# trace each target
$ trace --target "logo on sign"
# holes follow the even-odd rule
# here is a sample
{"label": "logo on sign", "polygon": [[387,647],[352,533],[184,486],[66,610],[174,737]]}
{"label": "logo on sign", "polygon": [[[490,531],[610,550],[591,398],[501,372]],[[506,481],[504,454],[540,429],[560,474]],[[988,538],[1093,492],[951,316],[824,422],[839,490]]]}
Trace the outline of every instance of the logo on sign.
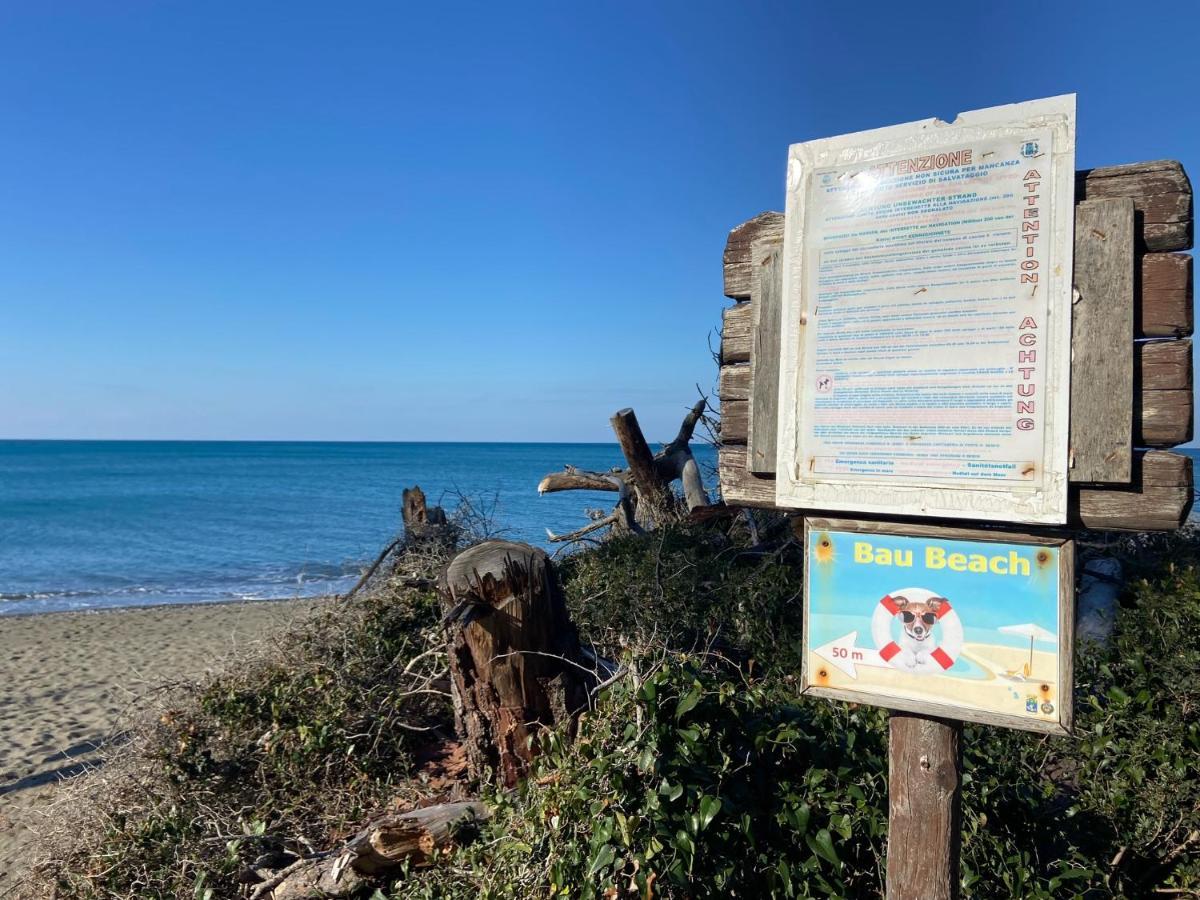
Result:
{"label": "logo on sign", "polygon": [[1038,142],[1034,141],[1027,141],[1022,146],[1020,151],[1022,156],[1026,158],[1032,158],[1038,154],[1039,146]]}

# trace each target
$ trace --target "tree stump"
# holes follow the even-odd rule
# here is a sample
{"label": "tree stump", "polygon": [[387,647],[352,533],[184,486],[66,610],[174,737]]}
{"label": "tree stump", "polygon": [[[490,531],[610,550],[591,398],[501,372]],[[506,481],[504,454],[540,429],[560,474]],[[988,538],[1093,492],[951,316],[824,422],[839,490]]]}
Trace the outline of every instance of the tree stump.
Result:
{"label": "tree stump", "polygon": [[465,747],[471,775],[482,779],[490,770],[502,785],[513,786],[526,771],[532,756],[531,738],[540,727],[571,726],[575,714],[587,703],[587,693],[594,680],[581,661],[577,635],[569,618],[558,579],[547,553],[529,545],[505,541],[486,541],[455,556],[438,580],[448,634],[456,726]]}
{"label": "tree stump", "polygon": [[448,547],[452,545],[456,537],[455,528],[448,521],[447,515],[441,506],[428,506],[424,492],[419,486],[402,490],[402,516],[404,528],[404,540],[407,547],[412,548],[419,545],[440,545]]}

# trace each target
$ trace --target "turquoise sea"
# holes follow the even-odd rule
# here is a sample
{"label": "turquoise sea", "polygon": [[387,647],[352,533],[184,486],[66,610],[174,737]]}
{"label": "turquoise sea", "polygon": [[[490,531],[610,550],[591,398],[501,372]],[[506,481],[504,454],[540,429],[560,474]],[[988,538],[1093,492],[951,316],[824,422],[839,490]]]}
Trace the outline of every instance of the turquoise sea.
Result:
{"label": "turquoise sea", "polygon": [[[0,441],[0,615],[105,607],[321,595],[345,590],[399,529],[401,489],[419,483],[432,501],[454,506],[459,491],[489,513],[504,536],[547,546],[545,528],[561,533],[586,524],[585,507],[611,507],[613,495],[575,492],[539,497],[535,489],[542,476],[568,463],[597,471],[623,462],[616,444],[577,444]],[[715,495],[714,452],[705,445],[695,446],[711,495]],[[1186,450],[1196,461],[1200,451]]]}
{"label": "turquoise sea", "polygon": [[[346,590],[400,528],[401,491],[405,486],[420,485],[431,501],[454,507],[459,491],[492,516],[505,537],[546,545],[546,527],[561,533],[586,524],[585,507],[612,507],[613,494],[570,492],[539,497],[535,489],[543,476],[568,464],[599,471],[622,463],[617,444],[351,443],[0,441],[0,615],[105,607],[320,595]],[[708,446],[695,446],[710,490],[715,486],[715,454]]]}

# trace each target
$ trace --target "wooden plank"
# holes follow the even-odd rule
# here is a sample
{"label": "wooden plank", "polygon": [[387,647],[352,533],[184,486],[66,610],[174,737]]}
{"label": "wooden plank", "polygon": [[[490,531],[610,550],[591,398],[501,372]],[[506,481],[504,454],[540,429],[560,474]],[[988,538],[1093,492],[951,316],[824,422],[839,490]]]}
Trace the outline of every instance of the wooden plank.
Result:
{"label": "wooden plank", "polygon": [[1190,441],[1193,436],[1193,395],[1191,389],[1177,390],[1144,391],[1140,393],[1138,406],[1135,410],[1135,420],[1139,425],[1134,439],[1140,447],[1171,447]]}
{"label": "wooden plank", "polygon": [[1191,339],[1139,343],[1135,347],[1136,370],[1140,381],[1139,388],[1143,391],[1172,390],[1193,390],[1193,348]]}
{"label": "wooden plank", "polygon": [[1162,224],[1146,224],[1141,230],[1141,240],[1137,242],[1138,249],[1149,251],[1169,251],[1190,249],[1193,245],[1193,229],[1192,222],[1186,223]]}
{"label": "wooden plank", "polygon": [[776,236],[781,242],[784,225],[784,214],[779,212],[764,212],[732,229],[727,239],[723,260],[724,292],[726,296],[740,300],[750,299],[757,282],[757,275],[752,257],[753,245],[758,238]]}
{"label": "wooden plank", "polygon": [[1191,335],[1193,331],[1193,275],[1192,256],[1180,253],[1147,253],[1141,259],[1139,299],[1135,313],[1137,335],[1143,337],[1175,337]]}
{"label": "wooden plank", "polygon": [[723,310],[723,320],[720,361],[722,365],[734,363],[748,363],[750,359],[751,344],[752,313],[750,304],[744,302]]}
{"label": "wooden plank", "polygon": [[719,447],[718,458],[719,481],[723,501],[729,505],[768,508],[775,508],[775,478],[771,476],[757,476],[746,469],[746,447],[724,443]]}
{"label": "wooden plank", "polygon": [[[1069,479],[1076,482],[1124,484],[1129,482],[1132,450],[1133,367],[1134,207],[1130,197],[1080,202],[1075,209],[1074,277],[1076,292],[1072,316],[1072,336]],[[1031,359],[1036,349],[1021,352]]]}
{"label": "wooden plank", "polygon": [[758,283],[752,303],[753,329],[750,367],[751,375],[748,420],[748,468],[756,474],[774,474],[776,470],[776,454],[782,299],[782,242],[760,238],[755,244],[755,254],[763,253],[764,257],[758,268]]}
{"label": "wooden plank", "polygon": [[749,431],[749,400],[734,400],[726,401],[722,398],[721,407],[720,433],[722,444],[727,443],[743,445],[747,444]]}
{"label": "wooden plank", "polygon": [[750,364],[743,363],[732,365],[722,366],[719,372],[718,395],[723,405],[726,401],[749,400],[750,378]]}
{"label": "wooden plank", "polygon": [[1192,507],[1194,495],[1192,458],[1181,454],[1158,450],[1152,450],[1134,455],[1132,484],[1118,489],[1080,488],[1071,492],[1071,523],[1095,530],[1148,531],[1168,531],[1177,529],[1185,523]]}
{"label": "wooden plank", "polygon": [[911,900],[918,897],[933,900],[950,900],[959,896],[959,860],[961,844],[961,724],[909,713],[892,713],[889,724],[889,821],[885,891],[886,900]]}
{"label": "wooden plank", "polygon": [[[1154,390],[1135,392],[1136,401],[1134,405],[1132,446],[1162,448],[1176,446],[1191,440],[1193,431],[1191,388],[1171,390]],[[722,419],[721,438],[723,442],[741,445],[747,444],[749,429],[749,401],[740,400],[721,401]],[[1083,481],[1083,479],[1072,476],[1072,481]]]}
{"label": "wooden plank", "polygon": [[1080,171],[1076,173],[1076,200],[1105,199],[1119,197],[1129,197],[1134,200],[1137,226],[1135,233],[1140,248],[1153,251],[1184,250],[1192,246],[1192,191],[1190,182],[1181,164],[1171,159]]}
{"label": "wooden plank", "polygon": [[[1085,200],[1119,197],[1141,198],[1176,194],[1191,195],[1193,189],[1181,163],[1175,160],[1159,160],[1081,170],[1076,173],[1076,191],[1078,199]],[[1191,208],[1172,218],[1153,218],[1149,221],[1184,221]],[[1154,207],[1145,200],[1139,200],[1138,211]]]}
{"label": "wooden plank", "polygon": [[[1133,459],[1131,484],[1117,488],[1072,487],[1069,525],[1096,530],[1137,531],[1173,531],[1185,523],[1192,508],[1194,496],[1192,459],[1182,454],[1159,450],[1137,452]],[[775,483],[773,478],[757,476],[745,469],[745,447],[730,445],[719,449],[719,477],[723,501],[730,505],[775,509]]]}

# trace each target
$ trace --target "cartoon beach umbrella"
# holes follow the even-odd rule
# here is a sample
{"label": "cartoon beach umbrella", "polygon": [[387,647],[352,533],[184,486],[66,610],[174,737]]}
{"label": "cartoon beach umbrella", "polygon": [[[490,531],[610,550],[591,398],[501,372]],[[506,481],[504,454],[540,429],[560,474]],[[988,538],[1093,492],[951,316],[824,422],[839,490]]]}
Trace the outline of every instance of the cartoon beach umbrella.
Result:
{"label": "cartoon beach umbrella", "polygon": [[1056,635],[1033,623],[1002,626],[998,628],[999,632],[1029,637],[1030,641],[1030,657],[1026,675],[1028,676],[1032,670],[1034,641],[1055,642]]}

